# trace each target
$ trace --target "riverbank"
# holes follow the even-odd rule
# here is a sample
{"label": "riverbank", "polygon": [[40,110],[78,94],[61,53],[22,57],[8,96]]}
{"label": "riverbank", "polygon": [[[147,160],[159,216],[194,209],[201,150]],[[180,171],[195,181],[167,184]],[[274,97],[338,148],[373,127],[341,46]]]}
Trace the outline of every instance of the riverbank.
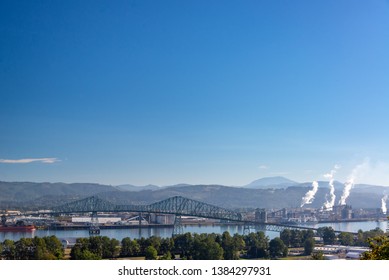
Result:
{"label": "riverbank", "polygon": [[320,220],[316,223],[343,223],[348,222],[346,223],[359,222],[372,222],[376,221],[377,222],[388,221],[388,219],[386,218],[360,218],[358,219],[347,219],[329,220]]}

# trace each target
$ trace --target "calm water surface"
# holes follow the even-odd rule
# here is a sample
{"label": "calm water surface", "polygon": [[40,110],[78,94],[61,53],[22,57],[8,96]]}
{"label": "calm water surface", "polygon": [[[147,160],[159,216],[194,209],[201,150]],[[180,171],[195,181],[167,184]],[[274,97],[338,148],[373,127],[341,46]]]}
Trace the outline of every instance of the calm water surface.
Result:
{"label": "calm water surface", "polygon": [[[127,229],[101,229],[101,236],[107,236],[111,238],[114,238],[120,241],[125,237],[136,238],[144,237],[146,238],[154,235],[162,237],[171,237],[174,229],[170,227],[163,228],[159,227],[142,228],[141,230],[135,228]],[[5,239],[18,240],[23,237],[25,238],[29,238],[37,236],[40,237],[55,235],[60,239],[71,238],[89,237],[89,230],[37,230],[34,232],[26,233],[0,232],[0,241],[4,241]],[[366,231],[377,228],[377,227],[385,231],[386,231],[388,225],[386,221],[366,221],[364,222],[354,222],[332,223],[323,223],[312,225],[315,228],[327,226],[331,226],[335,230],[351,232],[356,232],[360,229]],[[224,226],[204,225],[200,226],[196,225],[188,225],[183,227],[183,232],[202,233],[214,233],[221,234],[225,231],[228,231],[232,235],[236,233],[243,234],[243,227],[234,225]],[[268,231],[264,233],[271,239],[279,236],[278,232]]]}

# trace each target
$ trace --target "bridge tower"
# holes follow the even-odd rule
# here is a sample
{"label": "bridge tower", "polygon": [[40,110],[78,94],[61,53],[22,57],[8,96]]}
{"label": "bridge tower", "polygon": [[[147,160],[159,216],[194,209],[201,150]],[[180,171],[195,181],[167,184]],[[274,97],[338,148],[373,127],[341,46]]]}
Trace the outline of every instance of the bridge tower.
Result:
{"label": "bridge tower", "polygon": [[89,235],[92,236],[96,236],[100,235],[100,230],[98,220],[98,216],[96,211],[93,211],[91,215],[91,222],[89,230]]}

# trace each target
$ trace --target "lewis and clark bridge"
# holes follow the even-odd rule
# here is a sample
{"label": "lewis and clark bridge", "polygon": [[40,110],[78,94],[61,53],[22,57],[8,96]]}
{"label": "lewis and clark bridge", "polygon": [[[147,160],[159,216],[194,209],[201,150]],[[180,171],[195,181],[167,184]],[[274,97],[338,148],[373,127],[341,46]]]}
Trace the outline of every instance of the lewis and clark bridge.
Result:
{"label": "lewis and clark bridge", "polygon": [[[59,215],[77,213],[90,213],[91,217],[91,222],[89,231],[91,235],[96,235],[100,234],[100,230],[98,222],[98,213],[108,213],[131,212],[139,213],[139,227],[141,224],[141,219],[142,213],[171,214],[175,216],[173,234],[183,234],[183,228],[181,221],[181,216],[189,216],[219,220],[234,223],[242,224],[244,229],[244,233],[249,233],[251,228],[255,228],[255,230],[280,232],[286,229],[311,230],[318,231],[314,228],[294,225],[276,223],[272,223],[262,220],[257,220],[250,218],[244,213],[238,212],[202,202],[180,196],[176,196],[157,202],[147,205],[118,205],[102,199],[96,196],[92,196],[84,199],[71,202],[58,206],[53,207],[49,210],[51,215]],[[341,231],[334,231],[339,233]]]}

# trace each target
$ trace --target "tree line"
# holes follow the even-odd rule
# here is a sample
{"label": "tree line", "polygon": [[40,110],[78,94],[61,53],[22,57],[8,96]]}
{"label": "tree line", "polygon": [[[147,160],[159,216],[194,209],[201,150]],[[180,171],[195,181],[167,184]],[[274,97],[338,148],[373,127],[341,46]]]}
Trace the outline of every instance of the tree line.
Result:
{"label": "tree line", "polygon": [[[305,255],[312,255],[316,243],[315,237],[321,237],[324,244],[334,244],[364,246],[369,246],[373,250],[362,257],[371,259],[376,258],[389,259],[389,239],[381,229],[370,230],[365,232],[361,230],[356,235],[349,233],[341,233],[337,235],[331,227],[322,227],[317,230],[316,236],[312,230],[294,230],[286,229],[281,232],[280,236],[271,240],[262,231],[254,232],[244,235],[236,234],[232,235],[227,231],[222,234],[207,234],[187,233],[168,238],[153,236],[146,238],[133,239],[126,237],[121,240],[104,236],[97,236],[86,238],[79,238],[70,251],[70,259],[77,260],[90,260],[124,258],[167,259],[177,258],[191,260],[234,260],[242,258],[251,259],[274,259],[288,256],[289,248],[302,248]],[[59,239],[54,236],[46,237],[22,238],[18,241],[6,240],[0,244],[0,259],[18,260],[43,259],[47,260],[64,259],[64,249]]]}
{"label": "tree line", "polygon": [[54,236],[50,236],[46,237],[22,238],[18,241],[8,240],[8,239],[1,243],[0,244],[0,259],[13,260],[54,260],[63,259],[64,255],[64,250],[62,244],[58,238]]}

